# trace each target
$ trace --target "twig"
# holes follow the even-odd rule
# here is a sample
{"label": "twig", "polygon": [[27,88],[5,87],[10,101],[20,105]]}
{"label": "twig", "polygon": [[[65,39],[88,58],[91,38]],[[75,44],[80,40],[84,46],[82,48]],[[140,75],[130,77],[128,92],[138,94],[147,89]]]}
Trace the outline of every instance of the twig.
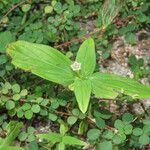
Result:
{"label": "twig", "polygon": [[25,0],[23,1],[22,1],[19,3],[11,7],[9,11],[3,16],[6,17],[13,11],[18,7],[28,1],[30,0]]}
{"label": "twig", "polygon": [[70,41],[68,41],[59,45],[53,46],[56,48],[66,47],[67,46],[73,43],[77,42],[81,42],[85,39],[90,37],[92,35],[96,33],[101,31],[104,32],[101,28],[99,29],[98,29],[80,38],[77,38]]}
{"label": "twig", "polygon": [[[107,125],[105,125],[105,129],[110,130],[115,133],[117,133],[119,131],[115,128],[111,127]],[[96,122],[93,118],[92,120],[89,116],[87,117],[89,121],[94,125],[92,126],[96,126]]]}

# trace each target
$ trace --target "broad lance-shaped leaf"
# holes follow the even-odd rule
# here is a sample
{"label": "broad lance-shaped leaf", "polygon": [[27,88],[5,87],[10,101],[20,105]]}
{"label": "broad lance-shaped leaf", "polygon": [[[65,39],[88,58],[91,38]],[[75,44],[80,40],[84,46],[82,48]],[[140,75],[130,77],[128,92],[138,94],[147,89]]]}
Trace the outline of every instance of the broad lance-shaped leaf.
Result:
{"label": "broad lance-shaped leaf", "polygon": [[62,141],[62,137],[63,137],[61,134],[57,133],[49,132],[51,133],[40,134],[36,135],[40,138],[45,139],[51,142],[55,142],[53,143],[57,142],[61,142]]}
{"label": "broad lance-shaped leaf", "polygon": [[88,39],[81,44],[83,45],[81,45],[77,54],[76,61],[79,63],[81,63],[81,72],[83,76],[87,76],[92,74],[95,68],[96,62],[95,47],[95,45],[93,39],[89,38],[91,39]]}
{"label": "broad lance-shaped leaf", "polygon": [[0,150],[25,150],[25,149],[21,147],[11,146],[5,146],[1,149]]}
{"label": "broad lance-shaped leaf", "polygon": [[40,138],[45,139],[51,142],[55,143],[59,143],[63,142],[64,144],[73,145],[82,145],[80,146],[85,145],[87,145],[87,143],[78,139],[74,137],[63,135],[59,133],[55,133],[51,132],[52,133],[40,134],[36,135]]}
{"label": "broad lance-shaped leaf", "polygon": [[12,57],[12,63],[18,67],[31,72],[43,78],[60,84],[67,85],[73,83],[74,77],[73,73],[70,67],[70,66],[72,63],[70,59],[57,50],[49,46],[44,45],[40,44],[35,44],[23,41],[18,41],[9,45],[7,49],[7,53]]}
{"label": "broad lance-shaped leaf", "polygon": [[24,149],[20,147],[16,147],[10,146],[18,135],[23,125],[23,124],[22,122],[12,121],[8,124],[7,129],[7,134],[6,138],[2,139],[1,138],[0,145],[0,150],[4,150],[2,149],[7,150],[16,150],[14,149],[18,150],[16,149],[21,150],[22,150]]}
{"label": "broad lance-shaped leaf", "polygon": [[90,78],[90,79],[92,83],[92,92],[97,96],[104,98],[115,98],[118,94],[119,92],[123,92],[124,94],[139,98],[150,98],[150,86],[148,86],[141,84],[138,82],[129,78],[122,77],[115,75],[107,73],[101,73],[97,72],[99,73],[94,73]]}
{"label": "broad lance-shaped leaf", "polygon": [[91,81],[89,80],[76,79],[74,83],[74,89],[75,95],[80,109],[84,114],[87,110],[90,98],[92,88],[91,87]]}
{"label": "broad lance-shaped leaf", "polygon": [[79,145],[83,146],[87,145],[87,143],[83,141],[81,141],[81,140],[74,137],[68,136],[64,136],[62,140],[63,143],[67,145],[67,144],[70,145]]}

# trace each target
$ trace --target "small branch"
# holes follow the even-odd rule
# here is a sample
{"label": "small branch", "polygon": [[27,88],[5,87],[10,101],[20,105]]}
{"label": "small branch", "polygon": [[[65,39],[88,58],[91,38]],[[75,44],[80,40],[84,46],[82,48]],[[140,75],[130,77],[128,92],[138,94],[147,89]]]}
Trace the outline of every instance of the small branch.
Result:
{"label": "small branch", "polygon": [[11,7],[9,11],[3,16],[6,17],[13,11],[18,7],[26,2],[29,2],[29,0],[25,0],[23,1],[22,1],[19,3]]}
{"label": "small branch", "polygon": [[[115,128],[111,127],[107,125],[105,125],[105,129],[107,130],[111,130],[112,132],[117,133],[119,131]],[[96,126],[96,121],[95,120],[90,118],[91,117],[87,117],[88,119],[91,123],[92,124],[94,125],[92,126]]]}
{"label": "small branch", "polygon": [[77,38],[70,41],[68,41],[59,45],[53,46],[56,48],[60,48],[65,47],[73,43],[77,42],[81,42],[85,39],[90,37],[92,35],[101,31],[103,32],[101,33],[105,32],[101,29],[102,28],[98,29],[80,38]]}
{"label": "small branch", "polygon": [[[80,38],[77,38],[70,41],[68,41],[59,45],[53,46],[56,48],[60,48],[65,47],[73,43],[77,42],[81,42],[86,39],[90,37],[92,35],[99,32],[102,32],[101,35],[105,32],[105,29],[101,28],[99,28],[94,31]],[[118,20],[112,22],[113,24],[120,25],[119,23],[121,23],[129,21],[131,19],[135,18],[135,16],[133,15],[131,16],[129,16],[125,18]]]}

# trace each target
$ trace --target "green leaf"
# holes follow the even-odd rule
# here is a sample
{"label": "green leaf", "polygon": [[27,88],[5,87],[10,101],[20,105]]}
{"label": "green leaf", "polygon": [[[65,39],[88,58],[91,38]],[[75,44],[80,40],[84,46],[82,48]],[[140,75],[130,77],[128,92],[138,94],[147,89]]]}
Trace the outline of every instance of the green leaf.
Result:
{"label": "green leaf", "polygon": [[133,126],[130,124],[126,125],[124,127],[124,132],[127,136],[128,135],[132,133]]}
{"label": "green leaf", "polygon": [[26,96],[28,93],[29,92],[25,89],[24,89],[20,92],[20,96]]}
{"label": "green leaf", "polygon": [[62,140],[62,135],[58,133],[49,133],[45,134],[38,134],[37,136],[40,138],[45,139],[51,142],[61,142]]}
{"label": "green leaf", "polygon": [[40,112],[40,106],[38,104],[34,104],[31,109],[33,113],[37,113]]}
{"label": "green leaf", "polygon": [[7,59],[6,55],[0,55],[0,65],[5,64],[6,63],[8,59]]}
{"label": "green leaf", "polygon": [[23,123],[22,122],[12,121],[8,124],[6,131],[7,130],[8,133],[6,134],[8,135],[2,142],[0,146],[0,148],[1,150],[4,149],[6,148],[3,148],[12,144],[12,143],[18,135],[20,131],[21,127],[22,129]]}
{"label": "green leaf", "polygon": [[20,109],[21,110],[17,110],[17,116],[18,118],[22,118],[24,114],[24,112]]}
{"label": "green leaf", "polygon": [[122,121],[118,119],[114,121],[116,122],[114,124],[115,128],[119,129],[123,129],[124,128],[124,124],[123,121]]}
{"label": "green leaf", "polygon": [[125,122],[132,122],[133,120],[133,115],[132,114],[127,112],[128,113],[124,113],[122,117],[122,120]]}
{"label": "green leaf", "polygon": [[78,108],[76,108],[72,110],[72,114],[75,116],[79,116],[80,114],[80,112]]}
{"label": "green leaf", "polygon": [[100,130],[96,129],[90,129],[87,133],[87,135],[88,139],[92,141],[96,140],[100,137],[101,133]]}
{"label": "green leaf", "polygon": [[143,127],[143,131],[146,135],[148,133],[149,135],[150,131],[150,125],[146,125]]}
{"label": "green leaf", "polygon": [[73,116],[69,116],[67,119],[68,124],[72,125],[77,121],[77,117]]}
{"label": "green leaf", "polygon": [[24,4],[22,7],[22,11],[26,13],[27,12],[30,10],[31,6],[30,4]]}
{"label": "green leaf", "polygon": [[96,149],[97,150],[112,150],[113,148],[111,141],[104,141],[100,143],[99,143]]}
{"label": "green leaf", "polygon": [[53,7],[51,6],[46,6],[44,9],[45,14],[51,13],[53,11]]}
{"label": "green leaf", "polygon": [[60,84],[67,85],[73,83],[74,77],[73,72],[71,69],[70,65],[72,64],[71,60],[57,50],[49,46],[44,45],[40,44],[35,44],[23,41],[18,41],[9,45],[7,49],[7,53],[12,57],[12,63],[18,67],[28,71],[31,71],[32,73],[37,75],[43,78]]}
{"label": "green leaf", "polygon": [[104,120],[101,118],[96,118],[96,126],[99,128],[104,128],[105,126],[105,120]]}
{"label": "green leaf", "polygon": [[87,131],[88,127],[88,123],[85,121],[81,121],[79,125],[78,132],[78,134],[82,135]]}
{"label": "green leaf", "polygon": [[21,106],[22,110],[24,110],[25,111],[30,109],[31,107],[32,106],[28,103],[24,103],[26,104],[23,104],[22,108]]}
{"label": "green leaf", "polygon": [[150,141],[150,137],[146,134],[144,134],[139,137],[139,142],[141,145],[145,145],[149,143]]}
{"label": "green leaf", "polygon": [[136,81],[129,78],[122,77],[115,75],[107,73],[102,73],[96,72],[98,73],[94,73],[90,78],[90,79],[92,83],[92,91],[95,95],[100,97],[105,98],[111,99],[112,98],[116,98],[119,93],[119,92],[123,92],[124,94],[139,98],[149,98],[150,96],[150,86],[148,86],[141,84]]}
{"label": "green leaf", "polygon": [[27,110],[24,114],[25,118],[27,119],[31,119],[33,115],[33,112],[31,110]]}
{"label": "green leaf", "polygon": [[4,146],[3,149],[1,149],[2,150],[4,149],[5,150],[25,150],[23,148],[14,146]]}
{"label": "green leaf", "polygon": [[95,68],[96,62],[95,49],[95,45],[93,39],[89,38],[91,39],[88,39],[81,44],[83,45],[81,45],[77,54],[76,61],[79,63],[81,63],[81,72],[83,76],[87,76],[92,74]]}
{"label": "green leaf", "polygon": [[87,143],[78,139],[78,138],[73,137],[69,136],[64,136],[62,140],[63,143],[65,144],[74,145],[78,145],[82,146],[87,145]]}
{"label": "green leaf", "polygon": [[103,138],[108,139],[112,139],[114,135],[112,131],[108,130],[103,133]]}
{"label": "green leaf", "polygon": [[11,32],[9,31],[4,31],[6,32],[1,32],[0,35],[0,52],[5,52],[7,44],[9,44],[9,43],[14,41],[14,38]]}
{"label": "green leaf", "polygon": [[4,87],[8,89],[8,90],[11,89],[12,86],[11,85],[9,82],[5,82],[5,83]]}
{"label": "green leaf", "polygon": [[133,131],[133,135],[138,136],[142,135],[143,131],[141,128],[134,128]]}
{"label": "green leaf", "polygon": [[13,99],[14,101],[18,101],[21,97],[20,94],[15,94],[14,96],[13,94]]}
{"label": "green leaf", "polygon": [[75,79],[74,87],[75,85],[74,89],[75,95],[80,109],[84,114],[87,110],[90,99],[91,91],[91,82],[88,80],[77,79],[76,81]]}
{"label": "green leaf", "polygon": [[112,139],[115,144],[121,144],[126,138],[127,137],[123,134],[118,134],[120,135],[116,135],[112,138],[114,139]]}
{"label": "green leaf", "polygon": [[6,109],[9,110],[13,109],[15,107],[15,103],[11,100],[10,100],[6,102]]}
{"label": "green leaf", "polygon": [[111,115],[110,111],[106,110],[102,110],[98,111],[94,110],[94,115],[96,118],[100,118],[107,119],[111,118],[112,115]]}
{"label": "green leaf", "polygon": [[27,140],[29,142],[36,140],[35,139],[35,135],[33,134],[29,134]]}
{"label": "green leaf", "polygon": [[66,135],[65,134],[68,130],[68,126],[63,124],[61,124],[60,127],[60,132],[62,135]]}
{"label": "green leaf", "polygon": [[125,37],[126,41],[130,44],[136,44],[137,40],[136,35],[133,33],[128,33]]}
{"label": "green leaf", "polygon": [[12,85],[13,94],[14,93],[19,93],[20,91],[20,85],[19,84],[16,84]]}
{"label": "green leaf", "polygon": [[53,121],[56,121],[57,119],[57,115],[50,113],[49,114],[48,118]]}
{"label": "green leaf", "polygon": [[29,143],[29,150],[39,150],[38,145],[36,141],[33,141]]}
{"label": "green leaf", "polygon": [[32,134],[36,131],[34,127],[28,127],[27,132],[30,134]]}
{"label": "green leaf", "polygon": [[148,125],[150,126],[150,118],[145,119],[143,120],[143,124]]}
{"label": "green leaf", "polygon": [[57,145],[57,149],[55,150],[65,150],[65,144],[62,142],[61,142]]}
{"label": "green leaf", "polygon": [[20,141],[25,141],[27,139],[28,135],[26,132],[21,132],[18,137]]}

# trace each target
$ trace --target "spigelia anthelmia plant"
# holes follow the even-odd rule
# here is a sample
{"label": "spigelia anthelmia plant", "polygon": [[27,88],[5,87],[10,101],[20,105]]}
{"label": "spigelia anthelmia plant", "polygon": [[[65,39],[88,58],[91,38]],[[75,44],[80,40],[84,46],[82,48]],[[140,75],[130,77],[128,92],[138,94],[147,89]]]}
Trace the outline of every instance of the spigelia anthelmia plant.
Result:
{"label": "spigelia anthelmia plant", "polygon": [[46,45],[31,43],[24,41],[18,41],[8,45],[7,52],[11,57],[13,64],[18,67],[27,71],[31,71],[32,73],[45,79],[70,88],[75,94],[76,99],[78,103],[80,110],[84,113],[87,111],[90,100],[90,96],[93,94],[98,97],[109,99],[113,99],[117,97],[119,93],[121,93],[135,97],[139,99],[148,98],[150,97],[150,86],[143,85],[132,79],[119,76],[108,73],[94,72],[96,64],[96,57],[94,40],[90,38],[83,42],[79,49],[75,60],[71,60],[66,56],[58,50]]}

